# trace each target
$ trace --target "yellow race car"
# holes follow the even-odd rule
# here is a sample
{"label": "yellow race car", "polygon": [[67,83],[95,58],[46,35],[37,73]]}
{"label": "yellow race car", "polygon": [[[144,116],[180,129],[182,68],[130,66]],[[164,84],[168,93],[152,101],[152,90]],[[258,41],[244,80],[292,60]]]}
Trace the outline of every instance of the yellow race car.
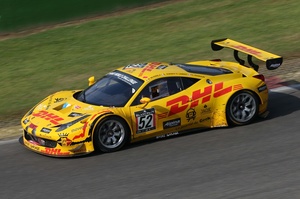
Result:
{"label": "yellow race car", "polygon": [[[236,62],[228,62],[219,60],[205,61],[196,61],[182,64],[176,63],[155,62],[136,64],[132,64],[118,68],[96,81],[92,76],[89,80],[89,87],[84,90],[63,91],[52,94],[36,105],[22,118],[21,123],[24,130],[23,135],[23,142],[26,147],[41,154],[52,156],[68,156],[88,154],[96,150],[104,152],[113,152],[119,150],[127,143],[134,142],[150,138],[157,138],[175,135],[194,129],[206,127],[206,128],[221,127],[231,125],[244,125],[250,123],[259,115],[267,116],[268,90],[263,75],[258,73],[258,66],[252,60],[252,56],[266,62],[266,67],[270,70],[278,68],[282,63],[282,57],[267,52],[230,39],[212,40],[211,45],[213,50],[220,50],[225,47],[233,49]],[[239,57],[239,51],[248,55],[248,66],[245,65],[245,61]]]}

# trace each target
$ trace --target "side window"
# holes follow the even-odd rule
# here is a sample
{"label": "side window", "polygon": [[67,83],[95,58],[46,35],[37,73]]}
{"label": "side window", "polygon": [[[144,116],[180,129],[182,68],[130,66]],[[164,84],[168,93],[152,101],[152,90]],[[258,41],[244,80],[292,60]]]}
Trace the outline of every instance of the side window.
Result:
{"label": "side window", "polygon": [[184,90],[185,89],[189,88],[191,86],[200,80],[195,78],[189,78],[183,77],[181,78],[182,80]]}
{"label": "side window", "polygon": [[147,97],[151,99],[151,101],[154,101],[176,93],[181,91],[183,88],[181,81],[181,79],[176,77],[172,77],[168,78],[164,78],[155,80],[149,83],[140,93],[137,97],[132,104],[133,105],[141,104],[140,103],[140,99],[144,97]]}

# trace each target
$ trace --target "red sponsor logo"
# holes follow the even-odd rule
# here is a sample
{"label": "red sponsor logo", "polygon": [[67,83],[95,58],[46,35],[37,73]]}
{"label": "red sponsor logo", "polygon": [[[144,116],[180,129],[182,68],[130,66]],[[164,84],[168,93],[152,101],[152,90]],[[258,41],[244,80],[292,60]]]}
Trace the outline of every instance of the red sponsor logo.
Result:
{"label": "red sponsor logo", "polygon": [[142,76],[144,72],[149,71],[153,71],[151,70],[155,69],[155,66],[156,68],[159,64],[160,66],[160,62],[154,62],[149,64],[144,68],[143,69],[140,73],[139,76]]}
{"label": "red sponsor logo", "polygon": [[57,125],[58,125],[60,120],[61,121],[64,119],[52,113],[49,113],[49,112],[45,110],[42,110],[37,113],[33,113],[32,115],[36,117],[46,119],[44,120],[49,120],[52,124]]}
{"label": "red sponsor logo", "polygon": [[37,127],[37,125],[35,125],[32,123],[30,123],[29,128],[34,129],[38,128]]}
{"label": "red sponsor logo", "polygon": [[245,46],[241,45],[235,45],[237,46],[233,46],[233,47],[242,51],[246,51],[245,52],[259,56],[259,55],[262,53],[250,47]]}
{"label": "red sponsor logo", "polygon": [[184,95],[171,100],[166,103],[166,106],[170,106],[170,111],[168,116],[169,116],[185,111],[188,107],[191,108],[198,106],[200,104],[198,103],[203,104],[211,100],[212,97],[217,98],[226,94],[232,91],[233,87],[236,88],[235,86],[229,86],[224,88],[223,82],[219,82],[221,83],[218,83],[213,86],[212,85],[205,87],[202,91],[201,89],[193,91],[192,93],[192,97],[190,99],[188,96]]}
{"label": "red sponsor logo", "polygon": [[41,150],[41,152],[49,155],[68,155],[71,153],[69,152],[61,152],[61,149],[49,148],[45,148],[45,150]]}

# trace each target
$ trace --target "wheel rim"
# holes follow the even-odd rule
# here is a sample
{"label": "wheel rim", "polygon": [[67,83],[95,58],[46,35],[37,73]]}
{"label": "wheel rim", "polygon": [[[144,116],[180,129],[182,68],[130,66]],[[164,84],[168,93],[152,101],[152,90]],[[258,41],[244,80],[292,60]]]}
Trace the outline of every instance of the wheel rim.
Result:
{"label": "wheel rim", "polygon": [[107,120],[109,121],[105,121],[101,126],[99,130],[98,138],[102,145],[107,148],[115,148],[119,146],[123,141],[125,137],[125,130],[122,124],[119,122],[115,120]]}
{"label": "wheel rim", "polygon": [[253,118],[253,117],[256,113],[257,107],[255,99],[251,94],[246,93],[242,93],[238,95],[232,100],[230,107],[230,110],[231,114],[234,119],[235,120],[239,122],[247,122]]}

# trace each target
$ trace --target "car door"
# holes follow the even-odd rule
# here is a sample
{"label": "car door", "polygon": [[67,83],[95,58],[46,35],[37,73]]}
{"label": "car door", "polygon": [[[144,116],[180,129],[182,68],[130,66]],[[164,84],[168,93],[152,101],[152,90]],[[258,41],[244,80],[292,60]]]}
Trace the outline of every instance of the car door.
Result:
{"label": "car door", "polygon": [[[171,77],[165,78],[157,79],[147,84],[138,95],[130,107],[131,117],[132,121],[133,133],[134,138],[145,137],[150,137],[159,135],[174,131],[178,126],[184,125],[180,114],[174,114],[170,113],[171,106],[168,106],[168,102],[174,98],[180,97],[181,95],[185,95],[185,91],[183,88],[182,81],[180,77]],[[150,102],[148,104],[144,104],[140,103],[140,99],[144,97],[150,98]]]}

